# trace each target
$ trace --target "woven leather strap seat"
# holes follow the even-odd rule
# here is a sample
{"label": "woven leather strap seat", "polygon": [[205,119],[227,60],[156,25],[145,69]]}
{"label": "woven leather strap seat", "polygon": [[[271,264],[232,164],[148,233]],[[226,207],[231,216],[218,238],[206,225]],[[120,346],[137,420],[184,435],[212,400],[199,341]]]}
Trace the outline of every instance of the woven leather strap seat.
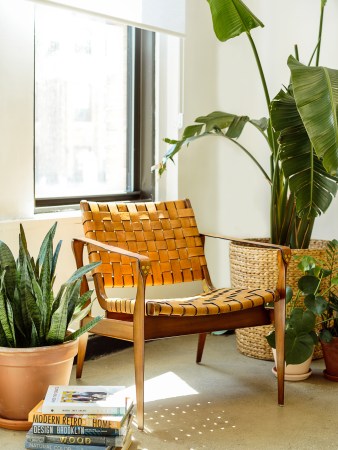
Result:
{"label": "woven leather strap seat", "polygon": [[[221,314],[247,309],[264,305],[266,303],[275,302],[278,298],[278,292],[271,290],[253,289],[255,290],[231,289],[223,288],[225,289],[216,289],[204,294],[186,298],[146,300],[146,314],[150,316],[201,316]],[[105,309],[110,312],[133,314],[134,310],[135,300],[129,299],[120,299],[109,298],[105,300]]]}

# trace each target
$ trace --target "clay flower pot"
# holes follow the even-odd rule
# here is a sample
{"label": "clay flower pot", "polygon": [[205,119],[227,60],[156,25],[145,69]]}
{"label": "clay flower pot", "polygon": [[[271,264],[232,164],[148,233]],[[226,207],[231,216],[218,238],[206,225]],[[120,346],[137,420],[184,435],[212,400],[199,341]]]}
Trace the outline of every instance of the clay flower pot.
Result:
{"label": "clay flower pot", "polygon": [[77,353],[78,349],[78,339],[57,345],[51,346],[24,348],[14,348],[0,347],[0,426],[4,428],[17,429],[28,429],[31,425],[27,420],[29,411],[41,400],[43,399],[50,384],[68,385],[69,383],[74,357]]}
{"label": "clay flower pot", "polygon": [[326,378],[332,381],[338,381],[338,337],[334,337],[330,343],[323,342],[321,339],[321,344],[322,346],[324,359],[326,368],[323,373]]}
{"label": "clay flower pot", "polygon": [[[289,364],[285,366],[285,374],[284,379],[287,381],[301,381],[309,378],[312,373],[310,366],[313,358],[312,354],[307,360],[302,363],[298,364]],[[275,349],[272,349],[273,354],[275,363],[276,365],[276,353]],[[275,376],[277,376],[276,366],[271,369]]]}

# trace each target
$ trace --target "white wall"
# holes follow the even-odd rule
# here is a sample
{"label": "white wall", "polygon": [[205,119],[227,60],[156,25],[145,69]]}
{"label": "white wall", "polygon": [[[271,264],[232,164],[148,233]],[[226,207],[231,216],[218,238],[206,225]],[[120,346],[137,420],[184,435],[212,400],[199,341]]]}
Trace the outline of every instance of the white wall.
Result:
{"label": "white wall", "polygon": [[[191,145],[182,151],[178,159],[179,177],[179,196],[190,198],[198,217],[200,229],[230,235],[257,237],[269,236],[269,209],[270,193],[268,184],[250,160],[236,148],[221,138],[207,138]],[[248,40],[244,35],[221,44],[214,36],[208,4],[205,0],[187,0],[187,34],[185,45],[184,120],[186,126],[199,116],[217,110],[246,115],[256,119],[267,115],[263,92],[258,73]],[[265,28],[252,31],[266,75],[272,98],[282,86],[288,83],[289,73],[286,63],[287,57],[293,52],[294,44],[298,43],[301,57],[306,64],[315,46],[318,32],[320,1],[298,0],[285,0],[279,3],[268,0],[245,0],[246,5],[265,23]],[[337,51],[338,35],[337,27],[338,7],[336,2],[328,0],[324,26],[321,63],[338,69],[338,55]],[[313,237],[331,239],[338,236],[338,198],[336,198],[327,213],[318,219],[313,233]],[[228,276],[223,247],[213,241],[208,245],[215,284],[223,284],[223,278]],[[254,131],[243,134],[243,141],[260,161],[269,172],[269,150],[259,135]]]}
{"label": "white wall", "polygon": [[[0,221],[0,238],[16,250],[19,220],[24,221],[32,252],[36,251],[42,236],[57,217],[34,217],[33,197],[33,3],[22,0],[0,0],[0,163],[1,167],[0,188]],[[187,0],[187,36],[184,43],[184,77],[181,84],[177,78],[181,68],[179,64],[171,64],[172,59],[162,60],[164,71],[169,80],[162,79],[168,90],[159,96],[160,108],[172,96],[172,102],[165,118],[161,113],[158,140],[177,133],[177,114],[183,105],[184,125],[192,123],[195,117],[216,110],[247,114],[256,119],[266,114],[263,96],[256,68],[246,37],[242,36],[225,43],[219,43],[214,36],[207,0]],[[158,190],[159,198],[187,197],[191,199],[198,218],[200,230],[243,236],[269,236],[269,188],[253,164],[228,143],[214,138],[195,143],[183,151],[176,166],[169,164],[164,188]],[[264,29],[256,29],[252,33],[260,53],[272,96],[288,81],[287,56],[292,52],[294,43],[299,42],[301,55],[307,60],[316,42],[320,0],[285,0],[279,3],[268,0],[246,0],[247,4],[266,25]],[[71,237],[82,234],[79,214],[75,213],[63,218],[58,217],[58,238],[64,240],[61,256],[58,278],[62,280],[75,268],[70,248]],[[338,55],[336,51],[338,39],[338,3],[328,0],[322,54],[322,64],[338,68]],[[207,248],[215,284],[221,285],[227,277],[225,246],[209,240]],[[327,213],[317,220],[313,237],[328,238],[337,237],[338,198],[336,198]],[[268,150],[264,142],[253,133],[245,133],[245,141],[268,170]],[[181,90],[180,99],[174,96]]]}
{"label": "white wall", "polygon": [[33,103],[34,75],[33,40],[34,34],[33,7],[31,3],[20,0],[0,0],[0,118],[0,165],[1,169],[0,186],[1,195],[0,206],[0,219],[24,217],[31,217],[33,212],[33,154],[32,150],[33,140]]}

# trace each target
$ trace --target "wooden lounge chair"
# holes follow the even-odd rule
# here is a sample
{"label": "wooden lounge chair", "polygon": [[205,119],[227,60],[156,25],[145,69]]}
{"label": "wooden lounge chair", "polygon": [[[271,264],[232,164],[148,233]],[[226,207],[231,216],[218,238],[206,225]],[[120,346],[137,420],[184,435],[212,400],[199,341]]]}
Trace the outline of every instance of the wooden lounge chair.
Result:
{"label": "wooden lounge chair", "polygon": [[[285,321],[285,281],[287,264],[290,258],[290,250],[286,247],[255,242],[254,245],[276,248],[279,271],[277,290],[247,289],[215,288],[211,282],[204,251],[205,236],[198,231],[194,213],[188,199],[179,201],[136,203],[101,203],[82,201],[81,208],[83,225],[86,238],[73,239],[73,249],[78,268],[83,265],[83,248],[87,246],[89,262],[101,260],[102,264],[94,270],[93,275],[97,297],[106,317],[92,329],[93,333],[133,342],[134,346],[137,421],[139,429],[144,428],[144,349],[146,340],[190,334],[199,334],[196,363],[201,361],[205,340],[208,333],[213,331],[256,326],[271,323],[270,315],[264,304],[274,302],[274,321],[276,330],[278,397],[279,405],[284,404],[284,343]],[[201,279],[204,291],[195,297],[152,300],[146,298],[146,286],[191,282]],[[106,294],[109,287],[137,287],[135,298],[112,298]],[[77,378],[81,377],[87,342],[87,338],[82,338],[79,345],[77,368]],[[88,290],[88,282],[83,280],[82,291]],[[89,315],[83,322],[91,320]],[[222,236],[207,235],[218,238]]]}

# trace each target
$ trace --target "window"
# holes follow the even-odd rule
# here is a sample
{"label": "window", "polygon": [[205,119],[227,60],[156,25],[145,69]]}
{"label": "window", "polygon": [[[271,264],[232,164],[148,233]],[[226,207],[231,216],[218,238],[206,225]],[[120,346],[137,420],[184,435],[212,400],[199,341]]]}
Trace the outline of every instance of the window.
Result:
{"label": "window", "polygon": [[[151,163],[144,167],[142,154],[143,148],[153,154],[153,117],[142,119],[142,105],[140,101],[142,88],[153,98],[153,69],[145,82],[141,72],[145,61],[154,67],[154,34],[123,25],[110,23],[70,11],[36,5],[35,24],[35,203],[37,207],[44,206],[75,204],[82,198],[104,200],[150,197],[152,189],[152,177],[142,175],[143,171],[150,171]],[[145,146],[143,136],[149,136]]]}

